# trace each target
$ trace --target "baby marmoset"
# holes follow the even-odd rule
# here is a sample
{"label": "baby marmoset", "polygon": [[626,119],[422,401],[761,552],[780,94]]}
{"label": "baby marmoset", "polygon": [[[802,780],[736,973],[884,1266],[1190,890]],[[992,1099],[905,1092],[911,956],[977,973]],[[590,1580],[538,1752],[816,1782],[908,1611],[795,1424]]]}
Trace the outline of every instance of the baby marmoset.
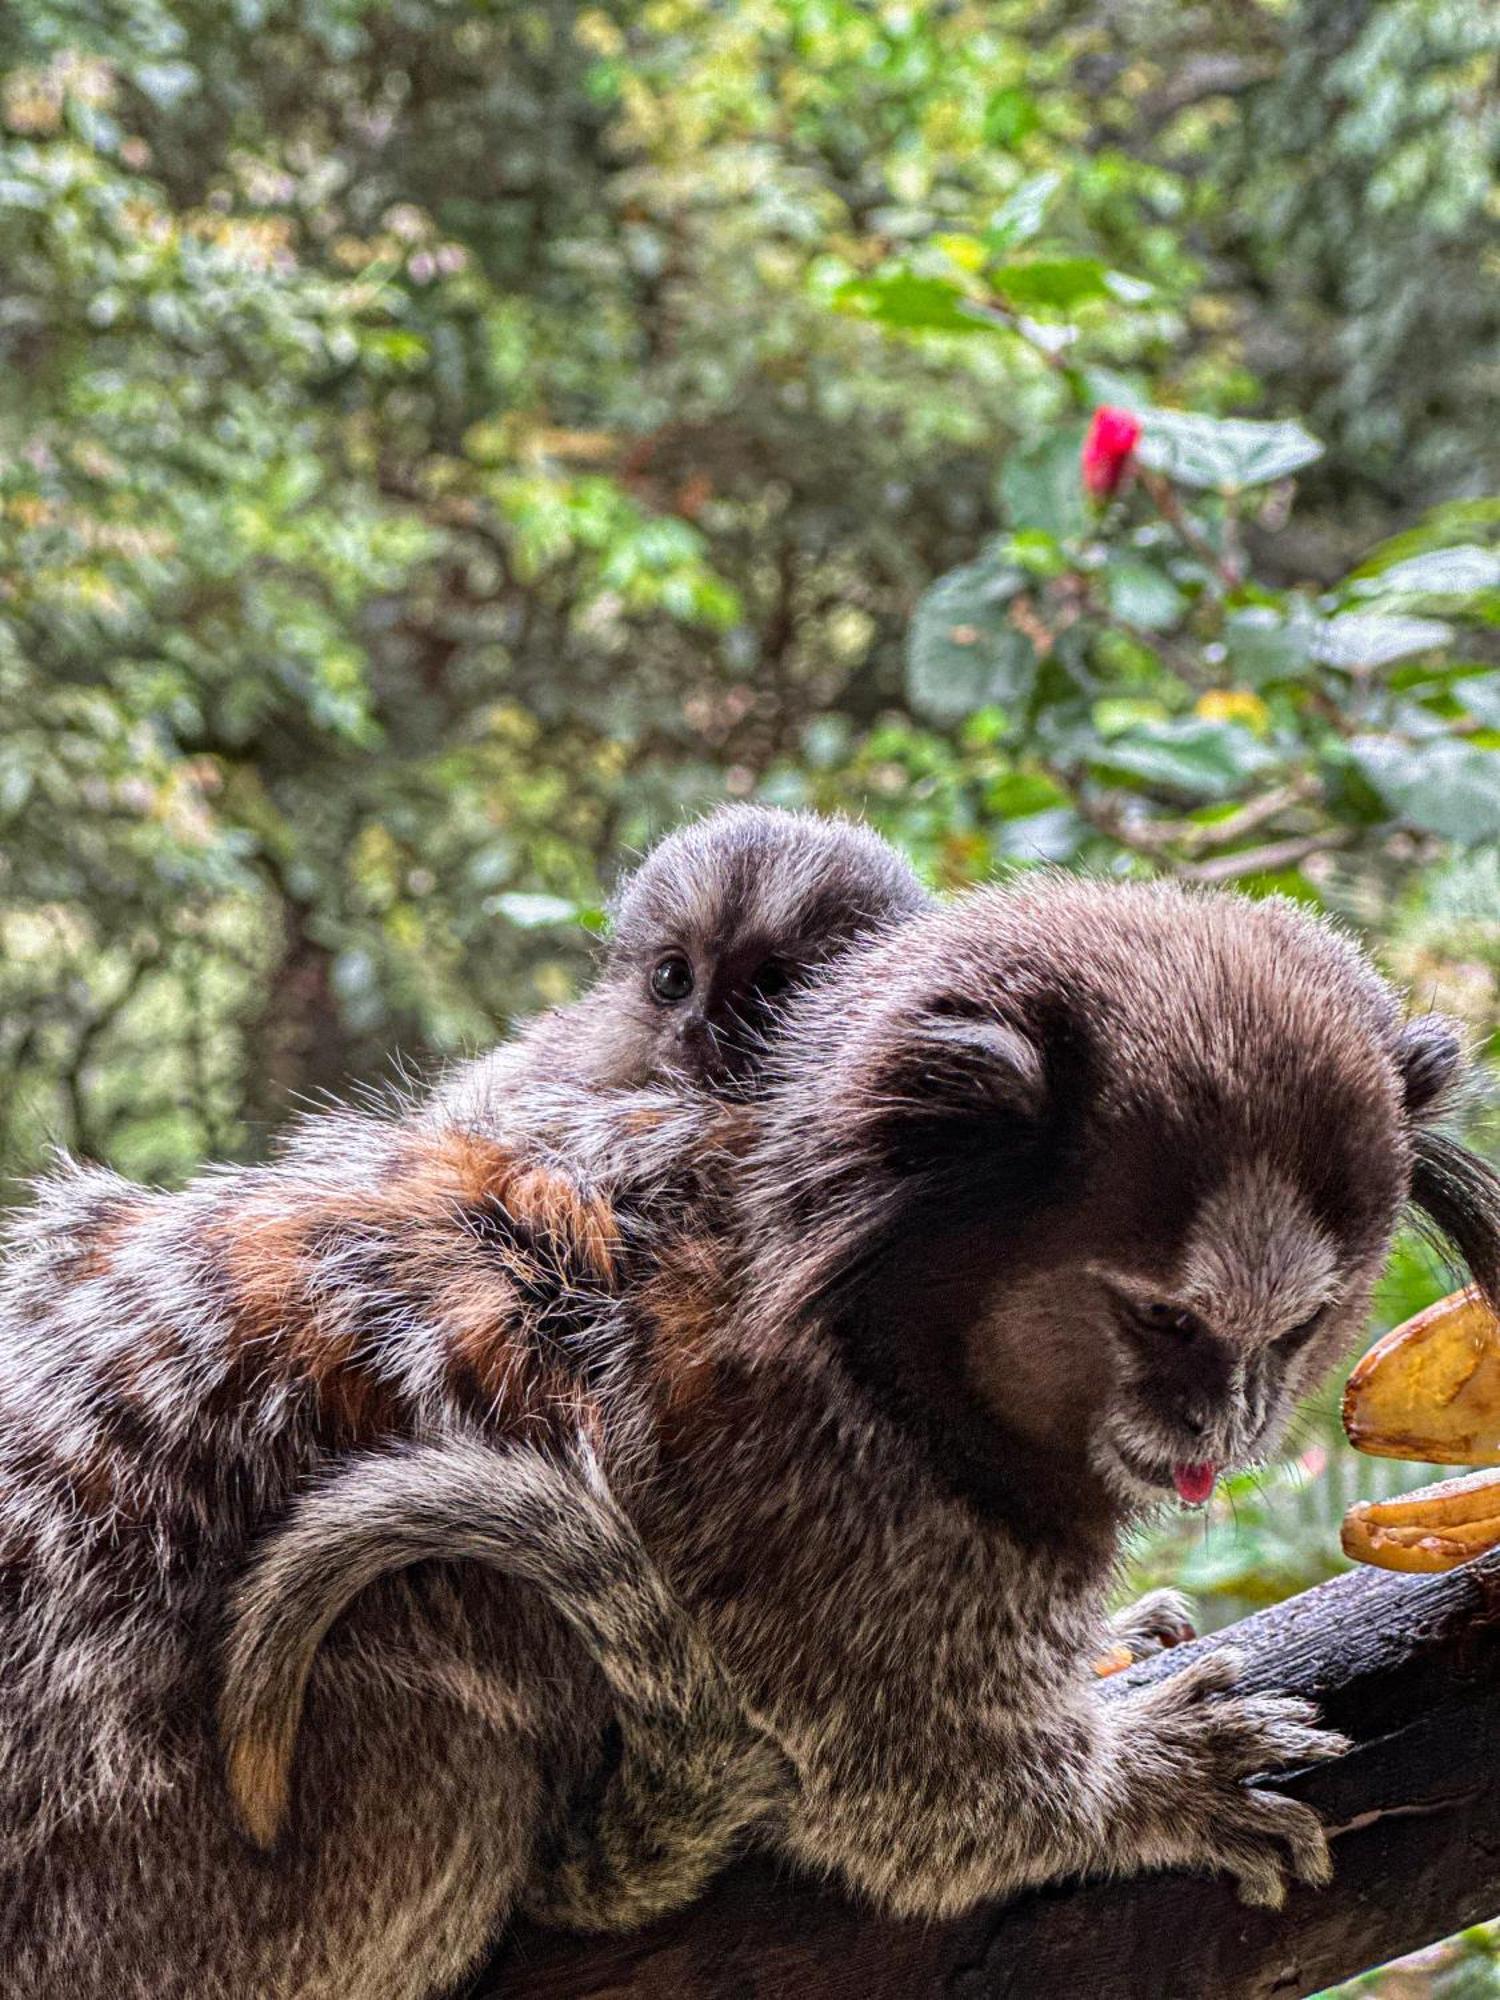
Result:
{"label": "baby marmoset", "polygon": [[[64,1976],[81,1993],[425,1993],[459,1973],[538,1864],[536,1848],[571,1795],[591,1783],[610,1716],[624,1726],[626,1785],[606,1788],[596,1843],[564,1848],[562,1911],[612,1899],[611,1830],[646,1791],[671,1804],[679,1884],[723,1853],[722,1797],[742,1824],[767,1762],[723,1702],[714,1667],[602,1485],[584,1442],[600,1421],[583,1349],[615,1319],[623,1248],[605,1187],[628,1172],[636,1248],[652,1240],[654,1200],[669,1207],[716,1163],[715,1095],[750,1092],[777,1000],[838,948],[928,901],[895,852],[857,826],[734,808],[663,842],[624,891],[600,987],[537,1027],[525,1066],[501,1056],[470,1067],[420,1115],[314,1119],[271,1169],[211,1175],[170,1197],[88,1170],[56,1176],[21,1223],[0,1296],[1,1633],[9,1669],[0,1693],[1,1858],[32,1921],[0,1942],[19,1994],[50,1993]],[[390,1582],[391,1543],[361,1545],[373,1584],[313,1688],[313,1741],[329,1723],[347,1754],[306,1753],[306,1794],[274,1863],[252,1867],[227,1812],[211,1725],[223,1600],[251,1541],[312,1486],[306,1519],[351,1525],[338,1507],[341,1465],[352,1495],[395,1511],[418,1558],[470,1557],[506,1573],[480,1582],[438,1565]],[[399,1911],[438,1852],[451,1855],[454,1888],[421,1953],[368,1921],[371,1898]],[[485,1514],[467,1510],[468,1546],[415,1545],[473,1447],[486,1438]],[[352,1769],[371,1699],[381,1711],[368,1770]],[[653,1893],[637,1871],[622,1898],[639,1917]],[[275,1764],[275,1746],[260,1743],[236,1776]],[[570,1654],[559,1612],[588,1650]]]}
{"label": "baby marmoset", "polygon": [[[574,1178],[587,1175],[597,1150],[603,1173],[617,1171],[622,1117],[611,1092],[657,1089],[665,1102],[691,1090],[732,1098],[753,1094],[760,1084],[776,1019],[794,995],[852,943],[930,907],[933,900],[899,852],[872,830],[852,821],[749,805],[730,805],[684,826],[657,844],[611,900],[608,940],[599,975],[582,997],[529,1023],[518,1036],[460,1069],[437,1095],[436,1116],[512,1133]],[[605,1127],[597,1136],[591,1112],[596,1092],[606,1100]]]}

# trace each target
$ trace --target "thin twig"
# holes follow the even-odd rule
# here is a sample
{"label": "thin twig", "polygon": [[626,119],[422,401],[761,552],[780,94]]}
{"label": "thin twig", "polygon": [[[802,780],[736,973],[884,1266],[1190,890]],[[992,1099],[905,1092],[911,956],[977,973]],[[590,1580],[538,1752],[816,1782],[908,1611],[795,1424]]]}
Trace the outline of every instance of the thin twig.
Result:
{"label": "thin twig", "polygon": [[1334,829],[1321,833],[1299,837],[1218,856],[1198,863],[1184,862],[1175,869],[1181,878],[1202,883],[1220,883],[1294,867],[1316,854],[1346,847],[1355,837],[1350,829]]}
{"label": "thin twig", "polygon": [[1244,579],[1237,566],[1227,555],[1212,544],[1187,514],[1170,482],[1161,473],[1142,467],[1138,475],[1142,486],[1163,518],[1187,548],[1203,562],[1225,590],[1237,590]]}

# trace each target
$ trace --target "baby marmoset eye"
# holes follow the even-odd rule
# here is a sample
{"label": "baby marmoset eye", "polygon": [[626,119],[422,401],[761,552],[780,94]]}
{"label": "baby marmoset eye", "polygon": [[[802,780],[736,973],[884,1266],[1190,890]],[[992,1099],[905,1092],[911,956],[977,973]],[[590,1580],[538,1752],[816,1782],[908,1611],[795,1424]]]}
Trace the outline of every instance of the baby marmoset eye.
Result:
{"label": "baby marmoset eye", "polygon": [[760,1081],[781,1007],[824,966],[857,940],[930,906],[931,899],[906,861],[881,837],[854,822],[753,806],[729,806],[666,837],[623,884],[612,902],[610,938],[601,980],[568,1016],[573,1044],[596,1081],[629,1087],[672,1077],[738,1094]]}
{"label": "baby marmoset eye", "polygon": [[650,977],[650,990],[657,1000],[668,1005],[677,1003],[687,998],[694,991],[695,979],[691,961],[679,952],[663,957],[653,966]]}

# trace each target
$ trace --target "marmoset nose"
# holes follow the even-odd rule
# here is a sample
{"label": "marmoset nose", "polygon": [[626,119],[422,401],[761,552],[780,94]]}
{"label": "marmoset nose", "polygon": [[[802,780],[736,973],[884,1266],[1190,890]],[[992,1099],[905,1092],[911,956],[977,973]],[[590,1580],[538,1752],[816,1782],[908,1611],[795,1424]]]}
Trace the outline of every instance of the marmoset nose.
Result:
{"label": "marmoset nose", "polygon": [[716,1052],[716,1044],[707,1022],[702,1015],[695,1012],[684,1015],[678,1026],[678,1040],[689,1056],[697,1062],[712,1060]]}
{"label": "marmoset nose", "polygon": [[1172,1399],[1173,1414],[1182,1430],[1193,1438],[1201,1438],[1208,1429],[1208,1419],[1196,1402],[1180,1393]]}

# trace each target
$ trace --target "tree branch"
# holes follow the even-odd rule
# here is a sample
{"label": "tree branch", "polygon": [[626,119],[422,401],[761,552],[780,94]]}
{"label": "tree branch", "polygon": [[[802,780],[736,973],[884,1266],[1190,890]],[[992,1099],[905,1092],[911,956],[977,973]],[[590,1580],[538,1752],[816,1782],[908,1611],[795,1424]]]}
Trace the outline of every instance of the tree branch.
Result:
{"label": "tree branch", "polygon": [[1309,1695],[1356,1744],[1344,1759],[1289,1778],[1285,1788],[1317,1805],[1335,1834],[1336,1878],[1329,1890],[1295,1890],[1281,1913],[1245,1909],[1224,1882],[1180,1874],[1051,1888],[943,1925],[897,1924],[761,1863],[742,1863],[698,1906],[628,1938],[595,1940],[522,1932],[473,1988],[473,2000],[843,2000],[1024,2000],[1051,1993],[1142,2000],[1295,2000],[1500,1910],[1500,1561],[1487,1561],[1445,1576],[1414,1578],[1361,1569],[1109,1682],[1105,1698],[1128,1699],[1132,1688],[1175,1672],[1206,1647],[1231,1639],[1244,1656],[1246,1685]]}
{"label": "tree branch", "polygon": [[1218,884],[1295,867],[1318,853],[1334,851],[1350,844],[1354,836],[1349,829],[1333,829],[1324,832],[1291,838],[1177,867],[1176,872],[1181,879],[1211,884]]}

